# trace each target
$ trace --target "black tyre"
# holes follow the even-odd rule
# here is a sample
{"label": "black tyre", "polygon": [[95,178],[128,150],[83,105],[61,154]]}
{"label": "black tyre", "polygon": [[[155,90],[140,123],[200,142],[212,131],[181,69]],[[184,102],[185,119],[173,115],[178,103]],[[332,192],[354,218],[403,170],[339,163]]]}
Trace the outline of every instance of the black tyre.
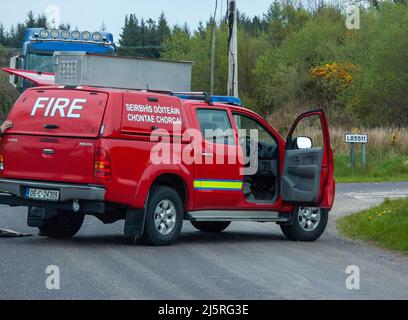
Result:
{"label": "black tyre", "polygon": [[178,239],[182,228],[184,215],[184,207],[181,199],[178,193],[174,190],[165,186],[154,186],[151,190],[146,212],[146,217],[143,235],[141,239],[143,243],[156,246],[163,246],[170,245]]}
{"label": "black tyre", "polygon": [[289,240],[294,241],[310,242],[315,241],[321,237],[325,230],[328,222],[328,210],[319,208],[297,207],[294,212],[294,221],[292,225],[281,225],[281,229],[284,234]]}
{"label": "black tyre", "polygon": [[195,222],[191,221],[192,225],[197,229],[203,232],[216,233],[221,232],[228,228],[230,226],[231,222],[227,221],[223,222]]}
{"label": "black tyre", "polygon": [[66,211],[59,211],[57,215],[49,220],[45,220],[43,224],[39,229],[40,233],[40,236],[51,237],[49,238],[67,239],[71,238],[77,234],[82,226],[84,219],[84,215],[79,213],[75,213]]}

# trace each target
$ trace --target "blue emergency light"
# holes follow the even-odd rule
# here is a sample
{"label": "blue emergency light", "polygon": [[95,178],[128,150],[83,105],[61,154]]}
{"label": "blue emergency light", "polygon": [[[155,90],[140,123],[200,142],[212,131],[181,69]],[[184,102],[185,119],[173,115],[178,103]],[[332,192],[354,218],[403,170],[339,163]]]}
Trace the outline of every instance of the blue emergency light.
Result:
{"label": "blue emergency light", "polygon": [[211,95],[204,93],[174,93],[174,95],[184,100],[192,100],[205,101],[209,100],[214,103],[224,103],[233,105],[242,106],[243,104],[242,100],[240,98],[229,96],[217,96]]}

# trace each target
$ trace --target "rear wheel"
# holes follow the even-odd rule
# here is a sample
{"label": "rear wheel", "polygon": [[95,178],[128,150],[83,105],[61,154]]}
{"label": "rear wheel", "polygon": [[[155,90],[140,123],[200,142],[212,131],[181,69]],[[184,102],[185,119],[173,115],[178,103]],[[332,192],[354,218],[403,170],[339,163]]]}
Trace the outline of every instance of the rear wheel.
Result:
{"label": "rear wheel", "polygon": [[197,229],[203,232],[217,233],[220,232],[224,231],[226,229],[230,226],[231,222],[227,221],[223,222],[195,222],[191,221],[192,225]]}
{"label": "rear wheel", "polygon": [[182,227],[184,215],[183,203],[178,193],[174,190],[165,186],[154,186],[151,190],[147,207],[145,226],[143,235],[141,239],[146,244],[157,246],[164,246],[169,245],[176,241],[180,234]]}
{"label": "rear wheel", "polygon": [[39,228],[40,236],[44,236],[52,238],[68,239],[71,238],[77,234],[82,226],[84,219],[84,215],[67,211],[59,211],[57,215],[50,219],[44,221],[43,225]]}
{"label": "rear wheel", "polygon": [[281,225],[281,230],[289,240],[296,241],[312,242],[320,238],[324,232],[326,228],[328,220],[328,210],[319,208],[303,207],[297,207],[294,211],[294,220],[292,225]]}

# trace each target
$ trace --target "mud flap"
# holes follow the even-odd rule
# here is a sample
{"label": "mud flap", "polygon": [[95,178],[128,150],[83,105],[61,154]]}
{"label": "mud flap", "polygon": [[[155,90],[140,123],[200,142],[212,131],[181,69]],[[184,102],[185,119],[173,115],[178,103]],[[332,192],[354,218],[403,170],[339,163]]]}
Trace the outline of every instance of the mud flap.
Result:
{"label": "mud flap", "polygon": [[138,237],[142,236],[144,230],[145,220],[145,210],[128,210],[126,214],[126,219],[124,228],[124,232],[125,236],[132,237]]}

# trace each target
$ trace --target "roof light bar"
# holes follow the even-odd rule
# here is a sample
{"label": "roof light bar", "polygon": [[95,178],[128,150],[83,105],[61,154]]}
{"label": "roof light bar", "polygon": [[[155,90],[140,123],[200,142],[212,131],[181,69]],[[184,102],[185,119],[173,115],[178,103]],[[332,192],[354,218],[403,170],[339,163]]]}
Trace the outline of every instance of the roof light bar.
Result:
{"label": "roof light bar", "polygon": [[94,32],[92,36],[93,40],[98,41],[99,41],[103,38],[102,37],[101,33],[97,32]]}
{"label": "roof light bar", "polygon": [[43,29],[38,33],[33,34],[32,37],[44,40],[53,40],[58,39],[79,41],[83,40],[84,41],[105,42],[109,42],[108,38],[100,32],[96,32],[92,33],[88,31],[81,32],[77,30],[72,31],[66,30],[59,30],[55,29],[51,30]]}
{"label": "roof light bar", "polygon": [[40,35],[41,38],[48,38],[50,33],[49,32],[49,31],[44,29],[44,30],[41,31],[39,35]]}
{"label": "roof light bar", "polygon": [[50,32],[52,38],[58,38],[60,34],[59,30],[55,30],[55,29]]}
{"label": "roof light bar", "polygon": [[87,41],[91,39],[91,33],[87,31],[86,31],[82,33],[82,37],[84,41],[85,40]]}
{"label": "roof light bar", "polygon": [[75,40],[79,40],[81,36],[81,34],[78,30],[74,30],[76,31],[71,32],[71,37]]}
{"label": "roof light bar", "polygon": [[228,96],[212,96],[207,93],[203,92],[177,92],[172,94],[184,100],[210,101],[213,103],[224,103],[233,105],[242,106],[243,104],[242,100],[239,98]]}
{"label": "roof light bar", "polygon": [[67,30],[63,30],[62,32],[61,30],[61,35],[63,39],[68,39],[70,36],[70,32]]}

